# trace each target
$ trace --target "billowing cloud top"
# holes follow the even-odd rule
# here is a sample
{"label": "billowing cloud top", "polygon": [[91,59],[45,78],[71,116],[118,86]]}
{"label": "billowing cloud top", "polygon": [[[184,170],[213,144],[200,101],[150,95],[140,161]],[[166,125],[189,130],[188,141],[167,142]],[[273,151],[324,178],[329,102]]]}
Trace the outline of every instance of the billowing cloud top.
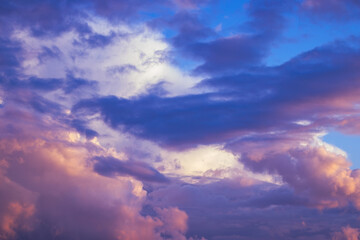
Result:
{"label": "billowing cloud top", "polygon": [[360,34],[360,4],[354,0],[247,0],[237,1],[181,0],[132,1],[124,0],[84,0],[68,1],[46,0],[14,0],[0,2],[0,240],[97,239],[111,240],[300,239],[358,239],[360,235],[360,173],[358,161],[352,153],[326,142],[326,134],[338,134],[340,143],[345,135],[360,135]]}

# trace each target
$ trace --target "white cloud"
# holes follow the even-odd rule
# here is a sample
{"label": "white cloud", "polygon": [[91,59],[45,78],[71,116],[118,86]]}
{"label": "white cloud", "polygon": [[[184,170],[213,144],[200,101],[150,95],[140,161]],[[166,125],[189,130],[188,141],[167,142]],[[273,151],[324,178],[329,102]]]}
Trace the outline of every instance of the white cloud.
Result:
{"label": "white cloud", "polygon": [[[166,56],[167,52],[172,48],[163,39],[161,34],[141,25],[131,28],[125,25],[113,25],[103,20],[95,18],[87,22],[95,33],[107,36],[114,34],[114,36],[109,44],[102,47],[90,48],[84,43],[79,34],[73,31],[65,33],[57,37],[49,38],[37,38],[32,36],[24,30],[16,31],[13,37],[21,41],[26,53],[22,66],[25,74],[45,78],[64,78],[70,72],[76,77],[98,81],[101,95],[113,95],[128,98],[140,94],[145,93],[148,87],[159,82],[168,82],[164,86],[170,95],[179,95],[194,91],[192,88],[201,79],[189,75],[170,63]],[[58,53],[58,57],[49,57],[41,60],[37,57],[42,53],[43,46]]]}

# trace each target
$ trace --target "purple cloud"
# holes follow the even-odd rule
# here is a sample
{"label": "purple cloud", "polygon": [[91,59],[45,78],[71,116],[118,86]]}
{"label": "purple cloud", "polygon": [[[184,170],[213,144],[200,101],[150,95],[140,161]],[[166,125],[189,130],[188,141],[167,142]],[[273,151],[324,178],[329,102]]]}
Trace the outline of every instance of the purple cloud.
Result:
{"label": "purple cloud", "polygon": [[166,177],[150,166],[142,162],[130,161],[122,161],[118,159],[110,157],[95,157],[94,170],[98,173],[105,176],[116,176],[117,174],[122,175],[129,175],[134,177],[139,180],[143,181],[158,182],[167,182],[168,180]]}
{"label": "purple cloud", "polygon": [[358,18],[360,9],[360,5],[358,1],[352,0],[344,0],[346,1],[334,0],[327,1],[321,0],[306,0],[302,2],[302,10],[308,13],[314,18],[324,18],[329,19],[344,20],[354,18]]}
{"label": "purple cloud", "polygon": [[[162,144],[175,147],[188,146],[204,143],[217,143],[231,139],[234,135],[247,134],[253,131],[291,131],[300,128],[316,131],[319,125],[324,127],[337,126],[332,116],[342,114],[357,114],[357,110],[352,107],[356,100],[359,73],[357,63],[359,53],[357,48],[352,48],[351,44],[341,43],[335,43],[305,53],[278,67],[261,68],[249,72],[236,75],[208,79],[201,82],[199,86],[206,86],[214,88],[215,92],[202,94],[173,97],[142,96],[136,99],[122,99],[112,96],[82,101],[74,106],[74,111],[82,111],[89,114],[99,111],[107,123],[114,128],[121,127],[126,131],[144,138],[156,141]],[[314,124],[312,129],[293,123],[304,119],[309,120]]]}
{"label": "purple cloud", "polygon": [[[186,240],[227,239],[358,239],[360,229],[358,225],[360,183],[359,169],[352,168],[345,152],[325,142],[321,137],[328,131],[339,131],[349,134],[359,134],[360,54],[358,33],[349,24],[356,25],[359,5],[356,1],[318,0],[290,1],[270,0],[253,0],[242,3],[235,9],[218,1],[197,0],[147,1],[107,0],[75,1],[16,0],[0,2],[0,191],[0,239],[8,240],[27,239],[105,239],[158,240],[163,239]],[[327,31],[334,22],[326,21],[329,17],[342,22],[353,35],[337,40],[326,36],[318,41],[327,43],[305,51],[277,66],[267,66],[264,62],[272,53],[288,55],[277,48],[287,38],[298,38],[298,32]],[[308,49],[308,43],[298,40],[299,49]],[[224,26],[225,31],[217,31],[215,26]],[[289,51],[296,52],[291,44]]]}

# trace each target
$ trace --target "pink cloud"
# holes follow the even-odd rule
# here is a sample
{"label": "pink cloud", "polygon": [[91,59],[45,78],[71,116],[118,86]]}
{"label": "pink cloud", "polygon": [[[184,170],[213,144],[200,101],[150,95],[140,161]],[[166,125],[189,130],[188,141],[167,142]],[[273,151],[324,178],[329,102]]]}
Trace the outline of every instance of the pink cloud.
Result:
{"label": "pink cloud", "polygon": [[[11,110],[12,114],[6,115],[1,115],[0,129],[3,133],[0,137],[0,195],[5,197],[0,197],[0,239],[16,239],[16,235],[20,233],[33,239],[47,239],[58,237],[69,239],[111,239],[146,240],[161,239],[161,234],[169,234],[178,239],[186,239],[184,235],[187,229],[187,214],[177,208],[159,209],[158,216],[142,216],[140,212],[147,193],[142,189],[143,183],[130,176],[109,178],[94,172],[89,158],[94,154],[98,154],[103,151],[95,145],[71,139],[71,131],[67,130],[47,119],[12,109],[5,109],[5,113]],[[16,123],[10,120],[14,114],[18,116]]]}
{"label": "pink cloud", "polygon": [[360,195],[360,175],[358,170],[350,170],[350,164],[344,156],[330,151],[325,146],[289,146],[285,149],[284,145],[277,149],[275,143],[271,142],[274,144],[272,150],[264,150],[254,147],[245,151],[241,158],[246,167],[256,172],[267,173],[279,175],[284,183],[290,185],[299,195],[308,197],[311,205],[320,208],[328,208],[343,207],[351,203],[360,209],[360,201],[358,200]]}
{"label": "pink cloud", "polygon": [[342,232],[337,232],[333,235],[332,240],[358,240],[360,235],[359,230],[358,228],[353,228],[349,226],[345,226],[347,227],[342,227]]}

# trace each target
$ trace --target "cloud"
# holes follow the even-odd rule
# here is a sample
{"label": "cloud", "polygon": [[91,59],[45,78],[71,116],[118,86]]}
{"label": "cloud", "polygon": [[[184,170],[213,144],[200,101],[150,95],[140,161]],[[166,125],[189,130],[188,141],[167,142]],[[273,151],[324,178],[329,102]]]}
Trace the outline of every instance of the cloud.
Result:
{"label": "cloud", "polygon": [[251,157],[245,151],[241,160],[247,167],[256,172],[265,172],[280,175],[285,183],[287,183],[303,196],[308,196],[312,200],[314,205],[320,208],[329,207],[340,207],[345,206],[351,202],[358,208],[360,207],[357,200],[359,193],[359,184],[358,171],[349,169],[350,164],[343,156],[328,152],[324,147],[314,148],[308,148],[290,149],[286,152],[274,153],[266,153],[261,157],[256,155]]}
{"label": "cloud", "polygon": [[155,169],[145,163],[141,162],[129,161],[122,161],[118,159],[110,157],[95,157],[96,162],[94,165],[94,170],[100,174],[106,176],[113,176],[117,174],[124,175],[129,175],[134,177],[137,179],[144,181],[162,182],[166,182],[169,180],[165,176],[160,173]]}
{"label": "cloud", "polygon": [[254,46],[262,45],[262,43],[257,41],[251,37],[245,35],[243,36],[234,36],[215,40],[211,42],[207,43],[196,43],[190,46],[188,50],[192,54],[197,57],[205,60],[205,63],[197,67],[195,71],[200,73],[207,72],[220,72],[228,70],[237,70],[259,64],[261,60],[265,55],[264,49],[259,49]]}
{"label": "cloud", "polygon": [[17,235],[15,231],[18,231],[18,229],[25,230],[29,230],[32,228],[26,222],[33,214],[34,210],[34,206],[32,205],[27,206],[23,206],[17,202],[13,202],[8,205],[8,212],[3,215],[1,226],[2,233],[0,236],[3,239],[11,238]]}
{"label": "cloud", "polygon": [[209,4],[210,3],[215,1],[207,0],[173,0],[176,5],[181,9],[192,9],[197,8],[203,5]]}
{"label": "cloud", "polygon": [[[141,24],[132,27],[125,24],[114,25],[107,21],[93,17],[88,21],[92,34],[80,34],[75,31],[68,31],[50,39],[33,37],[28,31],[20,30],[13,34],[13,39],[17,39],[22,50],[21,55],[23,59],[19,63],[21,67],[22,79],[21,84],[26,83],[26,77],[40,79],[57,79],[62,82],[63,89],[68,94],[78,89],[77,94],[71,94],[72,98],[79,98],[88,95],[114,95],[127,98],[146,93],[148,86],[163,82],[168,83],[164,86],[169,95],[179,95],[198,82],[199,78],[189,76],[173,65],[167,58],[167,53],[171,48],[165,41],[161,40],[162,36],[159,32],[154,31]],[[89,47],[89,40],[94,35],[109,36],[109,41],[96,47]],[[60,96],[56,101],[61,101]],[[55,53],[51,54],[48,49]]]}
{"label": "cloud", "polygon": [[[162,97],[151,95],[143,96],[132,99],[126,99],[110,96],[81,101],[73,107],[74,112],[91,113],[100,112],[105,122],[115,129],[119,128],[137,136],[157,142],[163,145],[180,148],[199,144],[218,143],[232,139],[236,136],[249,134],[254,131],[264,132],[269,131],[284,131],[295,132],[299,130],[305,130],[310,133],[318,131],[319,127],[340,126],[340,122],[358,113],[354,106],[358,92],[357,88],[359,75],[357,63],[359,52],[357,48],[353,48],[352,44],[356,42],[338,42],[309,51],[278,67],[261,68],[247,73],[222,77],[206,79],[198,86],[206,86],[214,88],[214,92],[173,97]],[[304,119],[312,123],[304,126],[295,123]]]}
{"label": "cloud", "polygon": [[339,0],[332,0],[328,1],[320,0],[306,0],[302,2],[302,10],[304,10],[310,14],[310,17],[317,19],[322,18],[342,21],[347,20],[353,18],[358,18],[360,9],[360,5],[358,1],[350,0],[341,1]]}
{"label": "cloud", "polygon": [[337,232],[333,235],[332,240],[338,240],[343,239],[350,240],[354,240],[358,239],[358,238],[360,234],[358,229],[357,228],[353,228],[349,226],[347,226],[342,228],[342,232]]}
{"label": "cloud", "polygon": [[[308,207],[309,201],[305,196],[299,195],[286,185],[280,185],[253,180],[252,178],[239,178],[225,179],[209,183],[184,184],[183,182],[174,182],[164,187],[154,187],[149,190],[149,197],[146,202],[148,213],[153,207],[177,206],[187,212],[189,219],[188,234],[202,236],[208,239],[232,239],[236,238],[249,239],[312,239],[329,239],[334,233],[342,231],[341,226],[357,222],[356,210],[351,207],[336,209],[324,209],[320,211]],[[342,213],[341,218],[335,217]]]}
{"label": "cloud", "polygon": [[[154,1],[147,3],[140,1],[133,2],[125,0],[117,1],[110,0],[102,1],[95,0],[89,1],[73,1],[65,3],[60,3],[57,1],[51,1],[37,0],[29,1],[17,0],[10,3],[6,2],[1,3],[2,16],[0,20],[6,27],[3,31],[11,31],[15,27],[24,27],[29,28],[34,35],[39,36],[57,35],[70,30],[75,30],[81,32],[85,32],[89,30],[86,20],[91,13],[113,21],[129,21],[135,17],[139,16],[139,11],[155,10],[160,3],[167,4],[163,1]],[[89,41],[92,42],[101,40],[99,35],[96,35]],[[169,3],[169,8],[173,5]]]}
{"label": "cloud", "polygon": [[[358,7],[354,1],[274,1],[253,0],[233,10],[216,1],[145,1],[82,0],[65,2],[37,0],[31,1],[16,0],[0,3],[0,34],[0,137],[0,239],[164,239],[187,240],[203,239],[358,239],[357,217],[360,208],[359,195],[359,169],[353,169],[344,152],[323,142],[320,135],[331,129],[351,133],[359,133],[359,39],[355,36],[325,44],[303,53],[278,66],[265,66],[263,60],[294,30],[286,28],[297,24],[292,21],[303,15],[306,29],[308,20],[323,20],[330,16],[342,21],[356,18]],[[215,26],[222,26],[222,31],[214,31]]]}
{"label": "cloud", "polygon": [[[194,71],[197,73],[211,73],[213,74],[238,72],[244,69],[255,66],[261,66],[263,58],[269,53],[270,44],[276,39],[280,37],[285,27],[286,20],[284,15],[292,11],[292,8],[297,4],[286,1],[265,1],[259,0],[248,3],[246,7],[250,18],[241,28],[246,31],[229,36],[219,37],[214,40],[203,42],[196,42],[191,44],[187,47],[186,52],[196,58],[204,61],[204,63],[196,67]],[[190,31],[189,36],[193,35]]]}
{"label": "cloud", "polygon": [[210,28],[206,26],[202,19],[196,13],[187,11],[180,11],[173,16],[169,18],[161,18],[155,19],[148,24],[153,28],[158,29],[168,28],[172,31],[176,31],[178,33],[170,39],[170,42],[180,49],[189,45],[195,43],[200,40],[209,38],[210,37],[215,36],[215,32]]}
{"label": "cloud", "polygon": [[[64,127],[60,122],[54,122],[40,114],[35,114],[31,111],[22,111],[15,108],[10,111],[12,104],[8,104],[2,109],[0,127],[2,134],[0,138],[0,153],[1,157],[0,168],[0,194],[5,197],[0,199],[0,235],[2,239],[47,239],[51,238],[68,239],[84,238],[89,239],[161,239],[162,234],[175,234],[182,237],[186,230],[187,214],[177,209],[160,209],[158,215],[153,217],[140,215],[142,204],[146,197],[146,193],[142,188],[142,183],[133,177],[149,180],[166,179],[162,175],[147,165],[140,163],[124,163],[120,166],[130,174],[126,177],[109,178],[94,172],[89,162],[89,158],[101,154],[107,154],[102,148],[89,142],[73,139],[73,133]],[[17,114],[17,122],[12,121],[13,114]]]}
{"label": "cloud", "polygon": [[184,234],[187,230],[187,221],[188,217],[186,213],[182,211],[177,208],[168,208],[166,209],[156,209],[157,212],[165,223],[163,227],[164,231],[162,237],[165,238],[177,239],[182,240],[186,240],[186,238]]}
{"label": "cloud", "polygon": [[[5,38],[0,38],[0,47],[1,51],[0,58],[0,66],[2,79],[5,75],[12,75],[16,74],[16,70],[20,65],[21,60],[20,56],[21,52],[21,46],[18,42],[14,41],[9,40],[11,39]],[[4,81],[3,78],[0,82]]]}

